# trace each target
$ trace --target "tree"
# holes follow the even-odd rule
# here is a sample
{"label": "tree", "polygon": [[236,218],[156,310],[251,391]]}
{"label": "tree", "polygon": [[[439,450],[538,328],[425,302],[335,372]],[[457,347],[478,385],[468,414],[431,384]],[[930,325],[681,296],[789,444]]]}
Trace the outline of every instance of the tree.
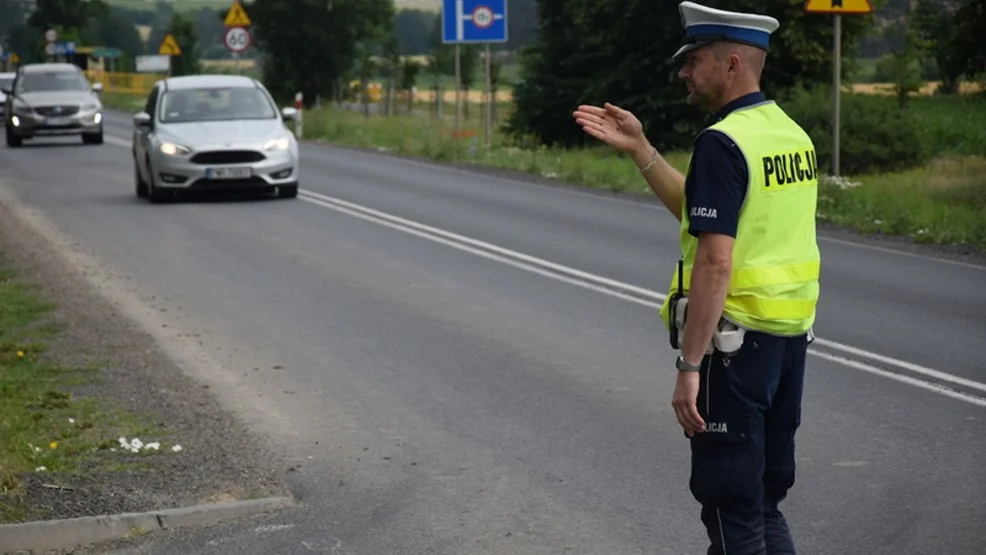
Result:
{"label": "tree", "polygon": [[968,0],[957,10],[955,18],[958,23],[958,27],[951,43],[951,47],[955,54],[955,60],[963,66],[967,75],[971,77],[986,75],[986,45],[981,38],[982,30],[986,28],[986,0]]}
{"label": "tree", "polygon": [[961,58],[955,50],[954,46],[958,25],[955,15],[955,2],[950,1],[943,5],[941,0],[918,0],[909,22],[912,29],[923,45],[923,51],[934,60],[941,83],[938,93],[953,94],[958,92],[960,79],[966,68]]}
{"label": "tree", "polygon": [[181,55],[172,57],[171,66],[171,74],[175,76],[195,74],[201,72],[197,42],[197,37],[194,22],[176,11],[173,16],[169,31],[174,38],[181,50]]}
{"label": "tree", "polygon": [[[81,0],[36,0],[35,9],[28,19],[28,24],[43,32],[50,28],[59,29],[78,29],[85,26],[88,18],[88,2]],[[104,3],[100,1],[93,4],[101,4],[105,7]]]}
{"label": "tree", "polygon": [[265,82],[274,96],[286,101],[299,91],[303,93],[306,102],[311,102],[319,96],[332,94],[339,80],[353,67],[357,42],[373,42],[390,33],[394,19],[393,0],[255,0],[249,7],[257,48],[263,53]]}
{"label": "tree", "polygon": [[[535,134],[543,144],[581,145],[588,140],[570,116],[579,103],[613,102],[637,113],[654,144],[662,149],[686,146],[705,118],[684,103],[685,89],[676,76],[679,66],[669,60],[685,38],[675,0],[541,0],[539,15],[540,25],[538,42],[524,53],[521,80],[515,89],[516,106],[506,130],[516,135]],[[803,3],[786,0],[709,0],[703,3],[717,8],[766,14],[778,18],[782,27],[774,34],[762,85],[766,95],[779,98],[797,86],[831,82],[832,25],[829,18],[804,14]],[[844,53],[851,53],[872,19],[872,15],[842,18]]]}

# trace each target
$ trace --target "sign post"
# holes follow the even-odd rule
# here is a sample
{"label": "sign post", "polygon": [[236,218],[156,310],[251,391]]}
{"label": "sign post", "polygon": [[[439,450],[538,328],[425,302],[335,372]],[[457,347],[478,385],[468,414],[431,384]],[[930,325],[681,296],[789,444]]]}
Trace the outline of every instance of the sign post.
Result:
{"label": "sign post", "polygon": [[455,116],[456,137],[461,133],[460,110],[461,68],[460,49],[462,44],[483,43],[486,47],[486,90],[485,133],[487,147],[491,144],[492,125],[491,116],[492,111],[490,43],[502,43],[508,41],[507,22],[507,0],[443,0],[442,11],[442,36],[444,44],[455,44],[456,49],[455,58],[456,71],[455,96],[456,101]]}
{"label": "sign post", "polygon": [[231,51],[234,62],[235,72],[240,75],[240,66],[239,61],[240,55],[248,49],[252,42],[251,34],[247,28],[251,25],[251,21],[239,0],[234,0],[224,19],[224,24],[227,28],[224,38],[224,45]]}
{"label": "sign post", "polygon": [[838,177],[840,174],[840,159],[841,87],[841,15],[846,14],[869,14],[874,11],[870,0],[807,0],[804,6],[804,11],[808,13],[833,15],[833,52],[832,75],[833,82],[832,105],[832,175]]}

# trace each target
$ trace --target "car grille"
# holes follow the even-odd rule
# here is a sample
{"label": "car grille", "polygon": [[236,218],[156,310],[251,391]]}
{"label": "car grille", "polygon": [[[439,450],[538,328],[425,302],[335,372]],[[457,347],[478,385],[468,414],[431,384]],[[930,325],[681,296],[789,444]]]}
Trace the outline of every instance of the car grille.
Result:
{"label": "car grille", "polygon": [[198,164],[231,164],[257,162],[266,159],[262,153],[256,151],[236,150],[229,150],[227,151],[209,151],[197,153],[190,158],[192,162]]}
{"label": "car grille", "polygon": [[61,106],[48,106],[34,107],[34,111],[38,114],[48,117],[53,116],[71,116],[79,112],[79,106],[71,106],[63,105]]}

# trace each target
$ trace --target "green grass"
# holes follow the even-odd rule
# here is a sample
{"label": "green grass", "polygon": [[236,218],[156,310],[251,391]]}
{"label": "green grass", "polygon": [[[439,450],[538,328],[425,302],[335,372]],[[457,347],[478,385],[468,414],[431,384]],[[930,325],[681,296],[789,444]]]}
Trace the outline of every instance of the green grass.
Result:
{"label": "green grass", "polygon": [[[137,415],[108,409],[93,399],[75,396],[72,391],[78,386],[95,383],[98,379],[99,366],[64,367],[48,353],[48,344],[58,340],[60,331],[50,324],[49,318],[54,306],[43,299],[32,285],[19,280],[0,257],[0,522],[26,520],[33,513],[22,484],[25,474],[43,472],[51,482],[82,472],[95,470],[111,471],[135,467],[148,451],[133,454],[121,451],[118,438],[122,436],[146,438],[161,433]],[[164,453],[167,447],[163,442],[159,452]]]}
{"label": "green grass", "polygon": [[820,219],[863,232],[888,234],[908,237],[922,243],[971,245],[986,249],[986,158],[979,156],[968,157],[940,158],[921,168],[890,174],[861,176],[840,180],[826,180],[821,188],[818,210]]}
{"label": "green grass", "polygon": [[910,99],[907,108],[917,120],[919,129],[925,140],[939,155],[981,155],[986,153],[986,95],[964,95],[950,97],[918,96]]}

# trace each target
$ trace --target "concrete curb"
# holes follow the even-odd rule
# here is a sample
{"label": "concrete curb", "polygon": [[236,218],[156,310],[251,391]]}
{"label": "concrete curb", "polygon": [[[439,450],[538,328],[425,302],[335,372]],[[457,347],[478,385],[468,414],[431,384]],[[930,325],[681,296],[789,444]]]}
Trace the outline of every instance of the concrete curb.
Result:
{"label": "concrete curb", "polygon": [[128,513],[75,518],[62,520],[42,521],[0,525],[0,553],[67,549],[100,541],[124,538],[135,528],[150,531],[196,525],[206,525],[225,520],[286,508],[294,505],[294,501],[286,496],[200,505],[140,513]]}

